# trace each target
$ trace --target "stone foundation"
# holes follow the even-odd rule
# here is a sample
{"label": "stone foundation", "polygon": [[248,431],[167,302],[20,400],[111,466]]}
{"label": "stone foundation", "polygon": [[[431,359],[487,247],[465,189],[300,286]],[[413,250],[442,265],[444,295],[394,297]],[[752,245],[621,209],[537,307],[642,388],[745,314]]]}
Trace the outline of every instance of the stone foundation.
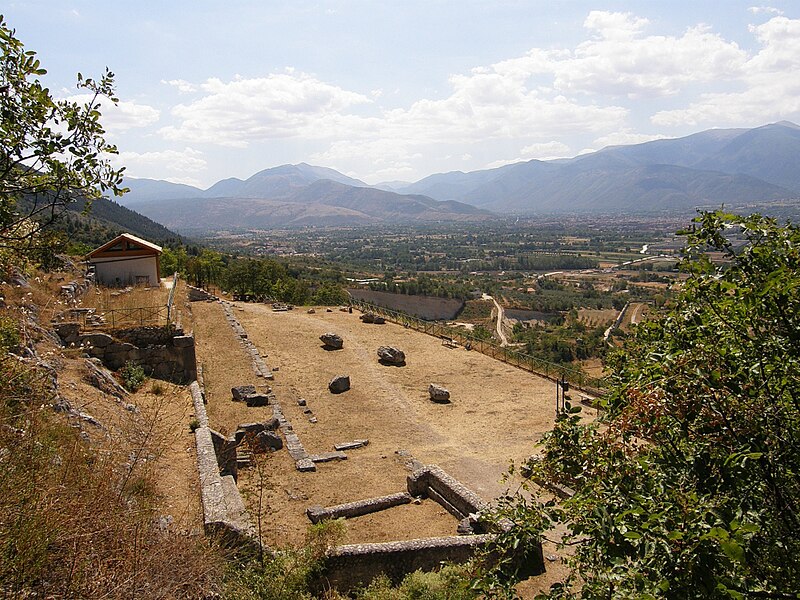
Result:
{"label": "stone foundation", "polygon": [[408,574],[417,570],[430,571],[438,569],[443,562],[463,563],[472,558],[478,550],[484,547],[495,538],[490,535],[475,535],[469,536],[431,538],[396,542],[346,545],[333,548],[325,559],[322,585],[344,591],[366,586],[380,574],[384,574],[394,583],[398,583]]}
{"label": "stone foundation", "polygon": [[196,379],[197,369],[194,338],[190,335],[184,335],[182,330],[169,327],[144,327],[116,330],[109,333],[101,332],[81,333],[78,322],[54,323],[54,328],[65,346],[83,347],[88,356],[100,359],[104,366],[115,371],[130,363],[142,366],[149,376],[179,383],[187,383]]}

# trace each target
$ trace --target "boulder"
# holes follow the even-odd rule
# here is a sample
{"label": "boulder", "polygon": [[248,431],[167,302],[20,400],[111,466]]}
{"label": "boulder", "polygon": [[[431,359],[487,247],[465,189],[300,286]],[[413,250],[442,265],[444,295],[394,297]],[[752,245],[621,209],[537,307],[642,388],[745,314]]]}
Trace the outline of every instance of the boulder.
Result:
{"label": "boulder", "polygon": [[269,405],[272,400],[274,400],[274,394],[265,394],[257,393],[250,395],[246,396],[244,400],[248,407],[258,407],[265,406]]}
{"label": "boulder", "polygon": [[247,395],[252,395],[258,393],[254,385],[243,385],[241,386],[236,386],[231,388],[231,391],[234,401],[244,401]]}
{"label": "boulder", "polygon": [[76,322],[64,322],[66,323],[54,324],[54,328],[56,332],[61,339],[63,344],[67,346],[71,344],[77,344],[79,341],[80,324]]}
{"label": "boulder", "polygon": [[307,310],[307,314],[315,314],[316,312],[314,308],[311,308]]}
{"label": "boulder", "polygon": [[395,347],[387,346],[380,346],[377,350],[377,354],[380,362],[385,364],[401,366],[405,364],[405,355],[403,351]]}
{"label": "boulder", "polygon": [[329,382],[328,387],[331,392],[332,393],[336,394],[344,392],[350,389],[350,380],[349,376],[343,375],[336,376]]}
{"label": "boulder", "polygon": [[372,322],[375,324],[385,324],[385,320],[384,317],[379,316],[375,315]]}
{"label": "boulder", "polygon": [[431,383],[429,386],[428,390],[430,398],[433,402],[442,403],[450,403],[450,392],[445,388],[439,385]]}
{"label": "boulder", "polygon": [[363,314],[360,316],[361,321],[365,323],[373,323],[374,321],[375,316],[372,312],[368,312]]}
{"label": "boulder", "polygon": [[283,448],[283,440],[277,433],[270,431],[261,431],[253,438],[252,448],[254,452],[262,452],[279,450]]}
{"label": "boulder", "polygon": [[273,397],[269,389],[264,393],[259,393],[254,385],[245,385],[241,386],[236,386],[231,389],[233,400],[238,401],[245,402],[248,407],[255,407],[268,405]]}
{"label": "boulder", "polygon": [[279,421],[276,417],[272,417],[267,420],[262,422],[244,423],[238,425],[234,435],[237,444],[240,444],[245,437],[249,434],[254,436],[263,431],[276,431],[279,427]]}
{"label": "boulder", "polygon": [[81,336],[81,343],[94,347],[103,348],[110,346],[114,340],[110,335],[102,333],[92,333]]}
{"label": "boulder", "polygon": [[329,332],[320,336],[319,338],[323,343],[327,347],[333,349],[339,349],[343,348],[343,340],[340,335],[335,333]]}

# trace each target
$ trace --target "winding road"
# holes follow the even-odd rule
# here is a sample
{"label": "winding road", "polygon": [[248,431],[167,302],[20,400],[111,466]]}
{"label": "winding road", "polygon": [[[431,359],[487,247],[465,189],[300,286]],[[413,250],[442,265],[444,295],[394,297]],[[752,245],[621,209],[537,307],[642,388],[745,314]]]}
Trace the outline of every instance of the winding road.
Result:
{"label": "winding road", "polygon": [[492,300],[496,308],[497,313],[496,330],[497,334],[501,341],[501,346],[507,346],[509,342],[506,336],[503,331],[502,325],[504,317],[504,310],[494,297],[493,297],[484,293],[483,298],[485,300]]}

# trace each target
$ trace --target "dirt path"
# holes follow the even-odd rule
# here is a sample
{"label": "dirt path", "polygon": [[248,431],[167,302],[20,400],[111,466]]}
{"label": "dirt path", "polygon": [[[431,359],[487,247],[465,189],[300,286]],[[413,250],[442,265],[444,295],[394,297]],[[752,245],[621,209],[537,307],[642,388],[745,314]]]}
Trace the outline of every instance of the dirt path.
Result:
{"label": "dirt path", "polygon": [[496,308],[497,313],[496,330],[499,337],[501,341],[501,346],[508,346],[509,342],[503,330],[504,314],[504,310],[502,306],[498,303],[496,299],[492,297],[492,300]]}

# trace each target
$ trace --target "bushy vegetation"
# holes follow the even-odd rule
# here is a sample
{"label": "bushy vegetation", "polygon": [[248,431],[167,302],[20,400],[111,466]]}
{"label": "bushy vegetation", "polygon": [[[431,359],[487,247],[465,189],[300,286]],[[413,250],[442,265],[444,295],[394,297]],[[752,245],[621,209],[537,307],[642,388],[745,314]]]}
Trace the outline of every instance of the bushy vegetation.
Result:
{"label": "bushy vegetation", "polygon": [[[577,493],[561,505],[531,505],[521,519],[541,524],[542,530],[559,522],[570,531],[565,541],[575,547],[572,579],[551,589],[550,598],[596,597],[679,598],[786,598],[800,595],[800,564],[795,558],[800,550],[800,406],[800,344],[800,230],[792,225],[780,226],[770,219],[710,213],[701,215],[688,233],[688,248],[682,267],[691,275],[673,305],[659,318],[640,325],[610,361],[613,371],[611,392],[604,401],[607,424],[602,428],[581,422],[573,407],[563,414],[543,442],[544,459],[531,465],[535,478],[571,486]],[[734,247],[727,234],[738,231],[748,240],[743,247]],[[723,264],[711,263],[707,251],[722,253]]]}
{"label": "bushy vegetation", "polygon": [[129,391],[135,392],[142,387],[146,379],[146,374],[143,367],[129,361],[120,371],[120,375],[124,385]]}
{"label": "bushy vegetation", "polygon": [[[131,461],[124,447],[111,447],[97,454],[50,405],[55,399],[50,375],[6,355],[0,358],[0,485],[4,491],[0,496],[0,589],[7,597],[155,598],[198,597],[213,590],[217,561],[200,540],[189,538],[156,526],[159,515],[153,473],[147,461]],[[143,446],[136,451],[153,454],[157,449]]]}
{"label": "bushy vegetation", "polygon": [[525,352],[530,355],[535,356],[547,361],[560,364],[603,356],[607,347],[603,338],[605,327],[601,326],[591,328],[587,326],[578,319],[577,311],[571,310],[567,315],[551,323],[543,323],[527,328],[517,324],[513,331],[513,341],[525,343]]}

